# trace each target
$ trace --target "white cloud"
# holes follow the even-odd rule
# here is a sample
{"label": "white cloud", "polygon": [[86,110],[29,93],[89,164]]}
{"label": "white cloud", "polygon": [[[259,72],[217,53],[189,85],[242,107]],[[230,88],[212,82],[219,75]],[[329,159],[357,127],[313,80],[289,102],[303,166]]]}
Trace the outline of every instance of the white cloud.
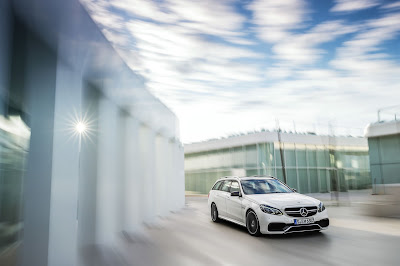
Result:
{"label": "white cloud", "polygon": [[257,31],[259,38],[267,42],[276,42],[285,38],[290,30],[297,29],[303,27],[307,17],[308,12],[304,0],[282,0],[278,1],[260,0],[256,0],[248,5],[248,9],[252,11],[253,15],[252,21],[257,27]]}
{"label": "white cloud", "polygon": [[335,6],[330,10],[333,12],[346,12],[357,11],[374,7],[380,4],[379,1],[375,0],[337,0],[334,2],[336,2]]}
{"label": "white cloud", "polygon": [[400,32],[400,13],[392,13],[380,18],[367,21],[363,30],[361,31],[348,41],[344,42],[342,46],[337,49],[337,59],[333,62],[336,67],[341,67],[348,68],[347,60],[353,60],[355,59],[362,64],[370,65],[369,63],[363,61],[380,60],[385,56],[380,52],[382,48],[382,44],[387,41],[396,38]]}
{"label": "white cloud", "polygon": [[390,9],[395,10],[400,8],[400,1],[392,3],[391,3],[381,6],[382,9]]}
{"label": "white cloud", "polygon": [[214,35],[238,42],[240,41],[239,38],[231,38],[244,35],[240,31],[245,18],[234,10],[231,5],[233,1],[227,0],[214,1],[206,0],[197,0],[193,1],[179,0],[151,1],[146,0],[111,0],[110,5],[131,14],[136,18],[177,25],[182,27],[194,34],[199,33]]}
{"label": "white cloud", "polygon": [[299,23],[302,23],[304,20],[307,12],[305,9],[305,2],[300,0],[284,0],[278,1],[260,0],[256,0],[247,6],[253,13],[253,20],[255,24],[259,25],[275,27],[289,28],[297,28]]}
{"label": "white cloud", "polygon": [[[335,12],[331,16],[340,16],[341,20],[335,19],[312,23],[309,2],[297,0],[270,1],[255,0],[245,7],[251,11],[252,17],[247,18],[236,10],[234,0],[209,1],[163,0],[158,1],[130,0],[84,0],[106,36],[133,70],[146,79],[146,87],[170,107],[179,117],[184,142],[195,141],[264,127],[275,128],[275,118],[281,119],[281,126],[291,126],[294,119],[298,128],[308,129],[316,121],[322,121],[327,125],[329,120],[337,120],[340,124],[364,126],[375,118],[375,110],[385,105],[396,104],[399,98],[400,65],[383,47],[386,42],[397,38],[400,31],[400,15],[385,9],[379,9],[383,16],[376,19],[348,22],[344,16]],[[359,10],[376,2],[355,0],[353,4],[337,1],[334,8],[344,11]],[[322,44],[331,43],[338,46],[334,53]],[[254,32],[259,38],[249,38]],[[247,27],[249,21],[252,25]]]}
{"label": "white cloud", "polygon": [[137,18],[151,19],[156,21],[168,23],[173,23],[177,21],[178,17],[174,14],[170,12],[163,6],[163,2],[158,2],[156,5],[156,2],[145,0],[110,0],[109,2],[111,6],[119,9],[129,13],[133,15]]}
{"label": "white cloud", "polygon": [[309,65],[315,63],[326,51],[317,47],[321,44],[335,40],[337,37],[354,32],[359,28],[355,26],[347,25],[342,21],[327,21],[329,22],[324,22],[315,26],[308,31],[302,34],[292,34],[285,38],[272,47],[272,51],[274,52],[277,59],[291,64],[295,66],[298,65]]}
{"label": "white cloud", "polygon": [[220,34],[223,36],[234,36],[241,35],[240,30],[245,20],[245,17],[236,12],[233,7],[234,1],[228,0],[221,0],[217,1],[207,0],[195,0],[191,1],[181,0],[168,0],[168,5],[171,11],[175,13],[182,21],[187,21],[189,22],[180,25],[208,34]]}
{"label": "white cloud", "polygon": [[273,44],[272,49],[275,59],[279,60],[283,63],[290,63],[296,65],[309,65],[315,63],[325,51],[317,47],[321,44],[335,40],[337,37],[354,32],[359,28],[351,25],[347,25],[344,21],[335,20],[322,22],[308,30],[304,30],[301,34],[293,31],[306,27],[305,23],[308,19],[309,11],[305,1],[299,0],[270,1],[266,0],[254,0],[248,7],[253,13],[253,17],[252,21],[256,26],[255,28],[260,39]]}
{"label": "white cloud", "polygon": [[291,68],[287,66],[274,66],[267,69],[266,78],[269,79],[283,79],[287,78],[291,76],[292,72]]}
{"label": "white cloud", "polygon": [[89,12],[94,21],[100,25],[103,29],[103,27],[117,29],[121,29],[123,26],[123,18],[120,16],[109,10],[110,5],[109,5],[108,1],[104,0],[95,0],[97,1],[89,0],[79,0],[81,1],[83,5]]}

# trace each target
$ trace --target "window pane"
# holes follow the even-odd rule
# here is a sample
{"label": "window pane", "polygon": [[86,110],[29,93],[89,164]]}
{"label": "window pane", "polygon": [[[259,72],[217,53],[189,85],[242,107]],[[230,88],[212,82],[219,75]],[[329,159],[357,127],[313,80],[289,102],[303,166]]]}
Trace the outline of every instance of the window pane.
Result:
{"label": "window pane", "polygon": [[212,189],[213,190],[218,190],[220,185],[221,185],[222,181],[220,181],[216,183]]}
{"label": "window pane", "polygon": [[311,193],[315,193],[320,192],[319,190],[318,175],[317,170],[311,169],[313,170],[309,170],[310,176]]}
{"label": "window pane", "polygon": [[306,154],[305,145],[296,145],[296,149],[297,163],[298,167],[307,167]]}
{"label": "window pane", "polygon": [[317,163],[316,158],[317,157],[316,153],[315,146],[309,145],[307,147],[307,158],[308,166],[313,168],[317,167]]}
{"label": "window pane", "polygon": [[[6,261],[6,266],[8,260],[3,258],[3,251],[22,240],[19,237],[23,229],[22,205],[23,193],[24,173],[26,168],[25,163],[28,154],[29,146],[29,137],[19,132],[11,133],[6,130],[8,125],[13,125],[13,122],[1,116],[2,122],[0,125],[0,207],[0,262]],[[21,119],[21,123],[18,127],[24,130],[28,131],[29,129]],[[8,255],[11,261],[12,255]]]}
{"label": "window pane", "polygon": [[257,152],[256,145],[249,145],[251,146],[246,146],[245,149],[246,163],[246,167],[256,167],[257,165]]}
{"label": "window pane", "polygon": [[221,187],[220,190],[228,192],[230,191],[230,185],[231,181],[224,181],[224,182]]}
{"label": "window pane", "polygon": [[298,171],[299,177],[299,181],[300,185],[299,190],[300,193],[308,193],[310,192],[308,186],[308,177],[307,170],[305,169],[299,169]]}
{"label": "window pane", "polygon": [[284,157],[286,165],[286,166],[291,167],[295,167],[296,165],[296,160],[295,153],[294,149],[285,147],[289,145],[285,145]]}
{"label": "window pane", "polygon": [[[397,163],[399,162],[400,154],[400,147],[399,138],[396,136],[388,136],[384,137],[380,137],[378,143],[380,146],[381,155],[382,163]],[[387,169],[388,173],[391,170]],[[393,166],[389,166],[390,169]],[[387,174],[391,175],[391,172]]]}
{"label": "window pane", "polygon": [[321,191],[319,192],[330,192],[328,191],[327,180],[327,175],[326,170],[318,170],[319,176],[319,181],[321,185]]}
{"label": "window pane", "polygon": [[244,154],[242,148],[243,147],[235,147],[237,148],[233,148],[233,167],[237,167],[242,168],[244,164]]}
{"label": "window pane", "polygon": [[258,175],[258,171],[254,169],[252,170],[246,170],[246,176],[253,176]]}
{"label": "window pane", "polygon": [[296,188],[298,191],[299,189],[297,186],[297,173],[295,169],[289,169],[286,171],[287,175],[287,185],[291,187],[292,188]]}

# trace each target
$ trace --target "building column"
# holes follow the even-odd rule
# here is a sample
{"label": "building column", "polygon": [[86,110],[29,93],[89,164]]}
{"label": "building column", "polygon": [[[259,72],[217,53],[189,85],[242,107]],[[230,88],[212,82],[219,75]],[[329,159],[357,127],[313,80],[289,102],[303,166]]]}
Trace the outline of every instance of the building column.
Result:
{"label": "building column", "polygon": [[175,168],[173,164],[174,160],[173,151],[173,144],[171,140],[172,139],[169,139],[166,148],[166,154],[170,156],[165,156],[166,162],[166,166],[165,170],[167,179],[168,177],[166,189],[168,197],[167,200],[167,206],[168,212],[173,211],[174,209],[174,193],[175,179],[174,181],[175,174],[173,170]]}
{"label": "building column", "polygon": [[170,158],[168,161],[168,166],[167,170],[169,173],[170,179],[168,182],[168,195],[170,195],[169,200],[169,211],[176,211],[183,207],[185,202],[184,195],[185,185],[183,165],[184,164],[183,159],[184,154],[183,153],[183,149],[174,139],[170,139],[168,143],[168,154],[171,154]]}
{"label": "building column", "polygon": [[185,188],[185,182],[184,161],[184,149],[182,145],[178,142],[175,144],[176,148],[176,159],[175,170],[177,177],[177,189],[176,194],[178,198],[177,203],[177,209],[182,209],[185,205],[185,192],[184,194]]}
{"label": "building column", "polygon": [[24,184],[24,232],[20,265],[27,266],[44,266],[48,265],[48,259],[51,195],[53,148],[55,96],[57,59],[55,54],[46,47],[41,41],[31,34],[28,34],[27,30],[20,27],[19,29],[14,28],[14,33],[18,32],[22,36],[26,37],[24,43],[13,44],[14,50],[19,48],[22,50],[17,52],[25,53],[26,57],[18,70],[26,74],[21,76],[24,88],[28,92],[27,99],[27,105],[29,110],[31,131],[30,148],[27,163],[27,169]]}
{"label": "building column", "polygon": [[125,171],[124,175],[125,181],[125,206],[124,229],[128,232],[133,232],[139,229],[142,221],[142,217],[140,212],[142,203],[142,197],[141,193],[143,193],[142,186],[142,177],[140,171],[140,160],[141,162],[139,151],[139,134],[140,124],[136,119],[130,116],[125,116],[125,136],[124,167]]}
{"label": "building column", "polygon": [[96,240],[97,244],[110,244],[114,242],[113,240],[120,227],[118,219],[121,217],[119,202],[120,193],[119,189],[121,180],[119,145],[118,141],[120,137],[119,131],[120,129],[118,121],[119,111],[116,105],[105,98],[101,98],[99,102],[98,133],[98,139],[97,192],[97,202],[96,221],[97,225],[96,232]]}
{"label": "building column", "polygon": [[77,76],[75,72],[59,63],[57,67],[56,101],[55,110],[53,144],[52,169],[50,214],[48,256],[48,265],[53,266],[67,266],[76,264],[77,244],[77,227],[78,219],[77,215],[78,203],[78,191],[80,164],[80,146],[79,135],[75,128],[77,122],[73,115],[81,113],[82,89],[81,77]]}
{"label": "building column", "polygon": [[154,188],[155,180],[155,139],[156,135],[149,127],[145,125],[141,125],[139,132],[139,144],[140,164],[141,168],[140,173],[140,177],[142,186],[142,190],[140,195],[143,200],[141,206],[143,222],[148,223],[154,222],[155,218],[155,186]]}
{"label": "building column", "polygon": [[82,110],[87,114],[89,127],[87,134],[81,140],[80,160],[79,169],[79,197],[78,220],[77,236],[78,256],[78,265],[85,265],[89,264],[85,260],[96,242],[96,231],[97,187],[97,181],[98,165],[97,161],[98,151],[98,134],[99,130],[98,125],[99,110],[98,109],[100,94],[98,89],[86,83],[86,86],[83,90],[83,101]]}
{"label": "building column", "polygon": [[158,134],[156,140],[156,167],[155,171],[156,177],[156,192],[157,196],[156,209],[156,216],[164,216],[168,213],[167,204],[167,197],[172,196],[167,193],[167,184],[171,181],[171,177],[166,170],[167,164],[166,158],[169,156],[166,151],[168,143],[168,139],[163,136],[164,135]]}

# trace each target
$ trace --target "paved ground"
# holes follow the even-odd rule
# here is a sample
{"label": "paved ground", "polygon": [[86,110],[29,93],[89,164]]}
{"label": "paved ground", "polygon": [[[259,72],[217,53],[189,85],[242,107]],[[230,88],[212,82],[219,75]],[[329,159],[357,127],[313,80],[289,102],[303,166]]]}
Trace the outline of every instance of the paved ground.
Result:
{"label": "paved ground", "polygon": [[[206,203],[208,198],[200,197],[187,197],[187,207],[179,213],[171,215],[169,219],[162,221],[161,226],[156,228],[149,228],[146,233],[148,237],[126,236],[127,244],[123,245],[125,256],[123,265],[169,265],[178,266],[207,265],[273,265],[318,265],[400,265],[400,254],[398,247],[400,240],[400,219],[374,218],[356,215],[353,207],[327,207],[332,221],[329,229],[321,233],[311,233],[293,234],[281,236],[264,236],[256,238],[248,235],[245,228],[226,222],[216,224],[211,221],[209,215]],[[117,265],[111,262],[109,265]]]}

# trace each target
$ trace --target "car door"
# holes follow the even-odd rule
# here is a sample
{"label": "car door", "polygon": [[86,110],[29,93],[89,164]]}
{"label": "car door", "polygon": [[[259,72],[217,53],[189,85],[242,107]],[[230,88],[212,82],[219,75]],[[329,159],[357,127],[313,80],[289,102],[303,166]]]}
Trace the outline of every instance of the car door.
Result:
{"label": "car door", "polygon": [[228,196],[229,194],[230,196],[230,185],[232,181],[230,180],[225,180],[219,188],[219,189],[215,198],[216,203],[219,215],[227,217],[226,206],[226,200]]}
{"label": "car door", "polygon": [[227,217],[243,223],[244,221],[242,205],[242,201],[243,199],[242,197],[234,196],[230,196],[230,193],[235,191],[239,191],[240,193],[239,183],[236,181],[232,181],[230,188],[230,192],[228,198],[226,199],[227,213]]}

